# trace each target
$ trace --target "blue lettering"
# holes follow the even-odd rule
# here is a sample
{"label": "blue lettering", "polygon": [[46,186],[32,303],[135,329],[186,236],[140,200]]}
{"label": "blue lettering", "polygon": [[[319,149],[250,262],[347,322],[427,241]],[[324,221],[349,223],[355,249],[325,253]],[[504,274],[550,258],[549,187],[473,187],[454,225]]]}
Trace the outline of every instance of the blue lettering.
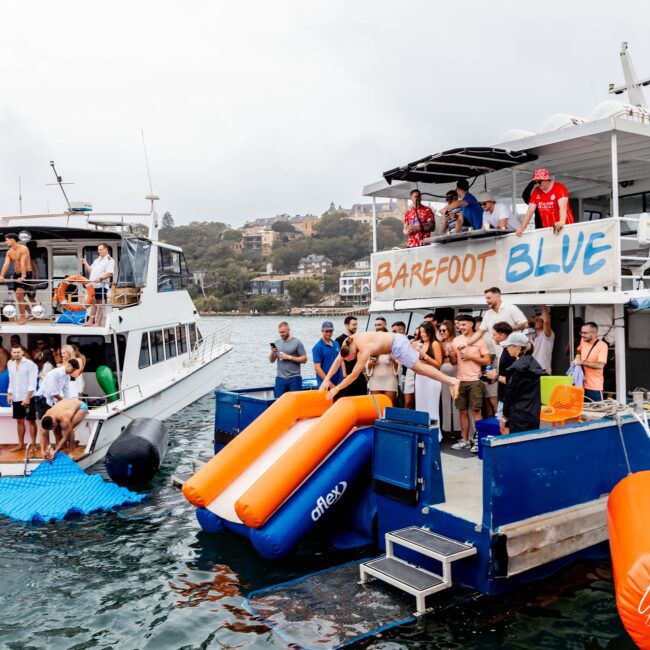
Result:
{"label": "blue lettering", "polygon": [[543,249],[545,238],[546,237],[542,237],[539,241],[539,245],[537,257],[537,263],[535,272],[535,276],[538,277],[543,276],[549,273],[558,273],[560,270],[560,264],[549,264],[543,265],[542,262]]}
{"label": "blue lettering", "polygon": [[[525,243],[521,243],[512,247],[509,252],[509,257],[506,269],[506,282],[517,282],[523,280],[533,273],[534,269],[533,261],[529,253],[530,249],[529,244]],[[524,265],[524,269],[519,271],[511,268],[517,265]]]}
{"label": "blue lettering", "polygon": [[605,238],[605,234],[601,232],[595,232],[590,235],[585,250],[583,264],[583,273],[586,275],[590,275],[595,273],[606,264],[606,259],[600,259],[596,261],[592,261],[594,256],[609,250],[612,248],[612,244],[607,244],[599,246],[595,246],[594,244],[596,240]]}
{"label": "blue lettering", "polygon": [[570,248],[570,242],[571,240],[569,234],[563,234],[562,239],[562,269],[564,273],[570,273],[573,269],[577,261],[584,242],[584,232],[579,230],[577,244],[572,258],[568,260]]}

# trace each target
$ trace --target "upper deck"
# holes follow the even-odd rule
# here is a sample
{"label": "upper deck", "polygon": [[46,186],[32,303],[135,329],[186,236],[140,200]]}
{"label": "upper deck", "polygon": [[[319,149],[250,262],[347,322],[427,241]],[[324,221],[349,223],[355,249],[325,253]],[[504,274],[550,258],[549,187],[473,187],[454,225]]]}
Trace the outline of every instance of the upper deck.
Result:
{"label": "upper deck", "polygon": [[567,226],[559,236],[550,229],[529,230],[521,237],[501,231],[484,231],[433,238],[430,244],[417,248],[375,252],[372,257],[372,311],[391,311],[463,305],[484,305],[483,291],[490,286],[499,286],[505,294],[515,294],[518,305],[545,303],[551,305],[627,304],[632,298],[650,298],[646,285],[650,251],[650,238],[646,235],[648,218],[641,214],[650,209],[650,121],[644,113],[630,115],[615,114],[606,119],[531,136],[488,148],[463,149],[437,154],[386,172],[383,180],[364,187],[364,195],[373,197],[408,198],[411,189],[420,189],[425,200],[443,201],[446,190],[452,189],[459,178],[466,178],[482,191],[490,190],[502,202],[515,207],[522,203],[521,194],[537,167],[547,167],[555,179],[569,187],[571,208],[578,223]]}

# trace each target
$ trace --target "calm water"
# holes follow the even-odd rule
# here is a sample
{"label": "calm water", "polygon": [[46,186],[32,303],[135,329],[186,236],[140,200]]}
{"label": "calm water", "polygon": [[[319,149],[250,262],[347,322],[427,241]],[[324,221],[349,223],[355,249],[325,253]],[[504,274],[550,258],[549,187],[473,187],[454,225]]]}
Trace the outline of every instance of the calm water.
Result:
{"label": "calm water", "polygon": [[[32,526],[0,519],[1,558],[0,571],[0,648],[116,648],[141,649],[286,647],[240,607],[247,592],[352,559],[355,555],[305,548],[289,561],[277,563],[258,558],[244,541],[232,535],[212,536],[201,533],[192,509],[169,483],[170,474],[186,469],[188,459],[210,454],[214,400],[209,394],[168,421],[172,431],[172,444],[162,471],[148,490],[150,498],[141,506],[56,524]],[[470,600],[466,605],[414,624],[403,626],[361,643],[357,647],[393,650],[400,648],[588,648],[628,649],[634,647],[625,634],[616,613],[610,564],[603,562],[578,565],[547,581],[503,598]],[[260,317],[234,320],[234,351],[229,356],[224,382],[229,388],[270,384],[275,374],[266,357],[278,319]],[[319,336],[320,321],[313,318],[292,319],[293,331],[310,348]],[[206,322],[205,332],[221,322],[216,319]]]}

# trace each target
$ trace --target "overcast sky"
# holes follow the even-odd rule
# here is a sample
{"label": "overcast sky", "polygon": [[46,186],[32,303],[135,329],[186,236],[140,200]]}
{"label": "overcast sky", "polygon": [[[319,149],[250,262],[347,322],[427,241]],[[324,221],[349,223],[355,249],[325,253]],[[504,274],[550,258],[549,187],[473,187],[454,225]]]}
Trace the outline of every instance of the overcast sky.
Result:
{"label": "overcast sky", "polygon": [[171,211],[178,223],[214,219],[240,226],[246,219],[282,213],[322,213],[332,200],[345,207],[362,200],[361,186],[379,179],[383,170],[454,146],[495,144],[506,130],[516,127],[537,131],[548,116],[559,111],[586,117],[597,103],[607,99],[607,84],[623,82],[618,55],[621,41],[627,40],[639,76],[650,77],[650,40],[647,36],[650,3],[645,0],[535,2],[410,0],[247,1],[183,1],[41,2],[3,2],[0,36],[0,213],[18,213],[18,176],[22,177],[23,213],[62,209],[59,188],[45,186],[54,180],[48,161],[55,160],[63,178],[76,184],[67,188],[71,199],[92,201],[95,210],[143,210],[148,189],[141,135],[145,131],[155,192],[160,195],[159,212]]}

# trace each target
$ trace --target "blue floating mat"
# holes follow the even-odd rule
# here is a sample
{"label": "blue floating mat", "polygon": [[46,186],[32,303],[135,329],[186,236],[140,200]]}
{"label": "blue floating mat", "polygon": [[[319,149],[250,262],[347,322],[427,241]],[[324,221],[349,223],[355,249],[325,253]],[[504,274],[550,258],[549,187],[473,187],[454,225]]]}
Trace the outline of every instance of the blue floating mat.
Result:
{"label": "blue floating mat", "polygon": [[42,522],[61,519],[70,514],[86,514],[100,510],[106,510],[122,505],[140,503],[147,495],[136,493],[112,483],[105,482],[100,474],[88,475],[67,455],[58,452],[52,462],[43,462],[29,476],[22,478],[7,477],[0,480],[0,514],[19,521]]}

